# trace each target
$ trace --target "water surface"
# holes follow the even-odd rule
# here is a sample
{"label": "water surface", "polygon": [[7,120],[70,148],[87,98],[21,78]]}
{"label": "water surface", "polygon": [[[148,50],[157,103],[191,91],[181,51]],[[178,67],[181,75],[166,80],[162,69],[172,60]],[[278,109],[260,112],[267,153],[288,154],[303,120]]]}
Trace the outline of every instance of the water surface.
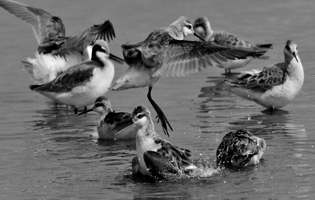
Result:
{"label": "water surface", "polygon": [[[227,92],[223,92],[217,87],[222,71],[213,69],[184,78],[163,78],[153,90],[153,95],[167,113],[175,129],[169,140],[181,146],[191,149],[195,159],[201,158],[213,162],[216,149],[224,134],[240,128],[247,128],[266,140],[268,147],[262,163],[253,169],[200,179],[167,181],[159,183],[138,182],[129,178],[131,160],[134,155],[134,144],[126,142],[101,142],[94,139],[97,116],[92,114],[78,118],[61,106],[57,107],[47,99],[29,90],[27,86],[31,83],[19,60],[32,55],[37,44],[29,25],[0,9],[0,58],[1,62],[0,75],[0,199],[315,199],[315,188],[315,134],[314,115],[315,107],[314,77],[315,33],[315,3],[311,0],[224,0],[168,1],[158,0],[68,1],[30,0],[24,2],[47,10],[63,18],[69,34],[75,33],[92,24],[99,23],[108,18],[114,23],[118,39],[110,44],[112,52],[120,53],[120,43],[141,41],[154,28],[165,26],[181,15],[196,17],[205,15],[211,19],[214,28],[233,32],[251,40],[275,43],[275,48],[269,53],[270,59],[252,62],[247,68],[266,66],[283,60],[282,50],[286,39],[293,39],[299,46],[299,52],[305,68],[305,83],[299,96],[281,112],[271,115],[263,113],[261,107]],[[113,104],[118,110],[129,111],[135,106],[141,104],[149,106],[145,89],[131,89],[133,90],[107,93]],[[116,65],[118,77],[126,66]]]}

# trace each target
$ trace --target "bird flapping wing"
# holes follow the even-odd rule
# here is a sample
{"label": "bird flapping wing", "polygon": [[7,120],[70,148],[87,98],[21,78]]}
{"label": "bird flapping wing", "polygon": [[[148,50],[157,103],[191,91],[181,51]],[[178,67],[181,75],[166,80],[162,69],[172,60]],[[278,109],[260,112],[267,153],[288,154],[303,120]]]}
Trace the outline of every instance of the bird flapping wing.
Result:
{"label": "bird flapping wing", "polygon": [[171,40],[166,50],[164,56],[164,62],[163,66],[160,70],[160,72],[169,76],[184,76],[188,74],[195,73],[203,70],[208,67],[223,65],[228,62],[235,60],[241,59],[245,59],[249,57],[258,57],[265,53],[265,50],[260,50],[240,48],[235,48],[225,47],[217,45],[212,42],[189,41],[185,41]]}
{"label": "bird flapping wing", "polygon": [[12,14],[31,25],[35,35],[35,37],[38,43],[41,44],[52,39],[60,37],[65,37],[65,32],[64,25],[61,19],[52,15],[46,11],[42,9],[29,6],[15,1],[9,0],[0,0],[0,6]]}
{"label": "bird flapping wing", "polygon": [[63,57],[71,52],[75,52],[78,51],[83,54],[86,49],[87,46],[93,44],[96,40],[100,39],[104,40],[109,41],[113,40],[116,37],[113,24],[108,20],[101,24],[94,25],[86,29],[80,34],[75,36],[69,37],[65,40],[63,42],[59,47],[50,52],[54,55],[62,56]]}

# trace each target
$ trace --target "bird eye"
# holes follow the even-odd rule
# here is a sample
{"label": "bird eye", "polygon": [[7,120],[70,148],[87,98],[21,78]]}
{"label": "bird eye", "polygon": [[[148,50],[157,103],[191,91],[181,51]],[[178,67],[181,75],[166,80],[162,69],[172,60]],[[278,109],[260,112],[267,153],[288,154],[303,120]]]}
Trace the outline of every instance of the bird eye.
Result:
{"label": "bird eye", "polygon": [[141,113],[142,114],[138,114],[137,117],[139,119],[143,118],[144,116],[145,118],[145,114]]}
{"label": "bird eye", "polygon": [[189,29],[193,29],[193,26],[191,24],[187,24],[186,27]]}

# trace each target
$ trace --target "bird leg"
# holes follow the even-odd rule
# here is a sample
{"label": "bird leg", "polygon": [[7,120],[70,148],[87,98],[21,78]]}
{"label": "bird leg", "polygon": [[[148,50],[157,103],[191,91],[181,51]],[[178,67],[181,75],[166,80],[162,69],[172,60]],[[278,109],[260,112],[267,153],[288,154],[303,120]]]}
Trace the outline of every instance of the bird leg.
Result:
{"label": "bird leg", "polygon": [[74,111],[74,114],[77,114],[78,112],[78,108],[74,107],[73,106]]}
{"label": "bird leg", "polygon": [[164,133],[168,136],[169,136],[168,127],[172,132],[173,130],[173,129],[169,121],[166,116],[162,110],[158,105],[152,98],[151,94],[152,88],[152,86],[149,86],[149,90],[147,94],[147,98],[148,98],[151,104],[155,110],[158,118],[161,123],[163,130]]}

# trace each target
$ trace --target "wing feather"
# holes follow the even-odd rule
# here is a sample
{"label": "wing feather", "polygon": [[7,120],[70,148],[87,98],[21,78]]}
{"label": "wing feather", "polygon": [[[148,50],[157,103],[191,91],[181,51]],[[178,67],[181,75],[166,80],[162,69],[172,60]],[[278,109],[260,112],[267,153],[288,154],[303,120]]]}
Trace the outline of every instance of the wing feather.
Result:
{"label": "wing feather", "polygon": [[[46,11],[42,9],[29,6],[15,1],[9,0],[0,0],[0,6],[12,14],[31,25],[35,35],[35,37],[38,43],[41,44],[52,39],[52,38],[63,37],[65,36],[64,24],[63,24],[61,19],[52,15]],[[47,25],[53,21],[55,23],[48,27]]]}
{"label": "wing feather", "polygon": [[31,89],[36,91],[51,92],[58,92],[58,93],[71,91],[72,89],[85,83],[90,80],[90,79],[93,75],[94,69],[95,69],[92,65],[96,65],[98,64],[92,61],[88,61],[79,65],[74,66],[68,69],[62,73],[53,80],[50,82],[40,85],[34,85],[30,86]]}
{"label": "wing feather", "polygon": [[284,66],[282,65],[277,64],[277,65],[267,68],[268,67],[263,68],[263,70],[259,72],[253,73],[248,73],[242,74],[236,78],[228,79],[225,81],[231,86],[236,87],[240,87],[256,91],[263,92],[270,89],[275,86],[282,84],[283,84],[286,79],[286,72],[283,67],[278,67],[280,66]]}
{"label": "wing feather", "polygon": [[[245,59],[249,57],[258,57],[265,53],[265,50],[261,50],[240,48],[232,48],[215,45],[214,43],[210,42],[189,41],[185,41],[171,40],[167,49],[164,58],[164,64],[160,70],[164,73],[170,70],[166,68],[176,68],[173,70],[179,70],[182,77],[183,76],[193,72],[198,72],[204,70],[205,68],[223,64],[229,61],[239,59]],[[191,67],[186,67],[188,62]],[[173,75],[178,73],[166,74],[169,75]],[[190,69],[194,68],[194,70]]]}
{"label": "wing feather", "polygon": [[190,160],[191,154],[190,150],[182,148],[177,147],[166,141],[159,138],[155,138],[155,143],[160,144],[161,148],[157,150],[157,151],[153,153],[149,151],[145,153],[145,161],[147,166],[151,172],[154,172],[154,174],[162,174],[166,172],[177,173],[181,173],[184,168],[192,163],[191,158]]}

